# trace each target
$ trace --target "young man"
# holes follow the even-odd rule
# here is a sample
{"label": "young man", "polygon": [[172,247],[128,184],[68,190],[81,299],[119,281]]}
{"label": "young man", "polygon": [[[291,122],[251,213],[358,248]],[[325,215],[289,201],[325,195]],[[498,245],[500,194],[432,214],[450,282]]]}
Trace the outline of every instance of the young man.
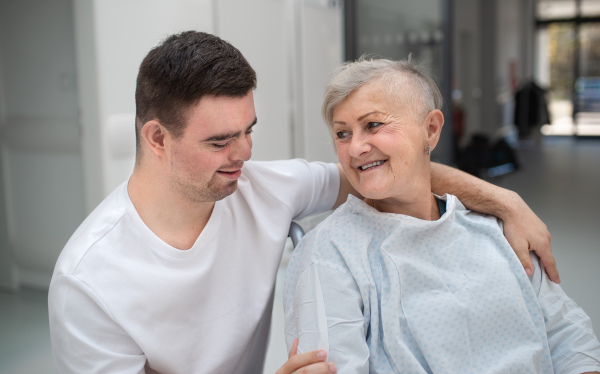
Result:
{"label": "young man", "polygon": [[[238,50],[214,35],[189,31],[169,37],[147,55],[140,67],[136,91],[136,125],[137,147],[136,163],[132,176],[105,199],[73,234],[58,260],[49,291],[50,327],[55,361],[61,373],[262,373],[267,343],[275,278],[291,220],[331,209],[344,201],[351,189],[337,165],[296,160],[250,163],[252,127],[257,123],[253,100],[256,74]],[[503,190],[448,167],[434,165],[432,182],[434,193],[452,192],[473,209],[495,214],[506,221],[507,235],[526,267],[531,267],[528,250],[537,250],[554,280],[558,280],[546,227],[514,192]],[[314,373],[336,372],[320,351],[294,355],[277,373],[291,373],[302,368]]]}

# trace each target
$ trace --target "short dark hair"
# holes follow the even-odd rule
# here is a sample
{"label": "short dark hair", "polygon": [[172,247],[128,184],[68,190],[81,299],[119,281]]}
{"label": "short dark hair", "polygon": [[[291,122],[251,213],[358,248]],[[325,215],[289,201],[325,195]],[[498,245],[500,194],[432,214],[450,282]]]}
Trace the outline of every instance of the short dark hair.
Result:
{"label": "short dark hair", "polygon": [[136,146],[139,153],[141,127],[150,120],[157,119],[176,138],[181,136],[185,128],[187,117],[187,109],[206,95],[237,97],[243,97],[250,91],[256,88],[256,73],[239,50],[227,42],[214,35],[202,32],[187,31],[169,36],[160,44],[150,51],[141,63],[138,74],[135,94],[136,108]]}

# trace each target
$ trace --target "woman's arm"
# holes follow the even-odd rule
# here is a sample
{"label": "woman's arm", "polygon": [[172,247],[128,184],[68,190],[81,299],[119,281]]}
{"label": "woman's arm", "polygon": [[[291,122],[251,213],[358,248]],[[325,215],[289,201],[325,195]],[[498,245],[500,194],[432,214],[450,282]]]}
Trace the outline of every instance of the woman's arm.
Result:
{"label": "woman's arm", "polygon": [[572,299],[568,297],[559,285],[550,282],[540,265],[537,257],[532,253],[532,260],[534,267],[534,273],[529,279],[538,298],[539,304],[544,315],[547,337],[555,373],[597,373],[600,369],[600,343],[594,333],[590,318]]}
{"label": "woman's arm", "polygon": [[339,271],[327,266],[323,266],[312,263],[301,273],[295,284],[286,284],[286,290],[293,290],[293,306],[285,311],[286,315],[285,333],[287,342],[299,337],[298,352],[308,352],[319,349],[325,350],[327,354],[327,361],[334,363],[339,373],[348,373],[365,374],[369,372],[369,349],[366,341],[364,325],[364,317],[362,313],[362,300],[359,289],[351,274]]}
{"label": "woman's arm", "polygon": [[431,162],[432,191],[440,196],[447,193],[457,196],[468,209],[495,216],[501,219],[504,223],[504,233],[526,271],[528,275],[532,275],[533,267],[528,251],[533,251],[539,256],[550,279],[556,283],[560,283],[560,279],[551,247],[551,236],[546,226],[528,206],[517,193],[494,185],[454,168]]}

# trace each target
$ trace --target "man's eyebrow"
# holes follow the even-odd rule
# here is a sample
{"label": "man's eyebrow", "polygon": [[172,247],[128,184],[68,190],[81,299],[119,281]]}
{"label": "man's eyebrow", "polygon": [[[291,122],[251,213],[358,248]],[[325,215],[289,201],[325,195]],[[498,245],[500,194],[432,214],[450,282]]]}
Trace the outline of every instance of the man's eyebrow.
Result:
{"label": "man's eyebrow", "polygon": [[[208,142],[221,141],[233,138],[239,137],[242,133],[238,131],[238,132],[227,133],[215,135],[210,137],[203,140],[203,142]],[[245,132],[248,132],[251,128],[257,124],[257,119],[256,116],[252,123],[248,126]]]}

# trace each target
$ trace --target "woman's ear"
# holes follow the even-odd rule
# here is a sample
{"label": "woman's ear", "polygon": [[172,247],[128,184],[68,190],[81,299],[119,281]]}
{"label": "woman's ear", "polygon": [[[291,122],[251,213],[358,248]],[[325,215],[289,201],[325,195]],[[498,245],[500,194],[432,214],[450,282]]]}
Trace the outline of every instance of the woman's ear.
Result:
{"label": "woman's ear", "polygon": [[164,155],[165,151],[165,138],[168,137],[168,133],[166,129],[159,121],[155,120],[150,120],[144,124],[141,130],[142,143],[144,143],[156,156],[160,156]]}
{"label": "woman's ear", "polygon": [[444,122],[444,118],[443,114],[440,110],[436,109],[430,112],[429,112],[426,118],[425,123],[427,131],[427,145],[431,146],[432,151],[435,148],[439,140]]}

